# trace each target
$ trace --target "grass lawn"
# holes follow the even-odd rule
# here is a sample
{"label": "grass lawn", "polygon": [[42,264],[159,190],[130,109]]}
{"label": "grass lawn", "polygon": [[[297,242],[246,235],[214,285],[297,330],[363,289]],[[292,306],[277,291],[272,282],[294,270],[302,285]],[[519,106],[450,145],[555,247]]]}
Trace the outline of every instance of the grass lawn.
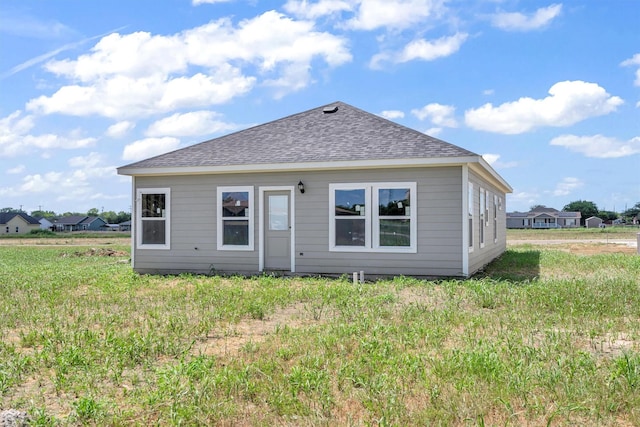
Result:
{"label": "grass lawn", "polygon": [[170,276],[141,276],[130,271],[128,245],[112,242],[106,246],[0,246],[0,409],[13,408],[29,412],[34,425],[516,425],[640,425],[640,255],[629,253],[581,255],[550,247],[527,245],[513,246],[479,276],[469,280],[422,281],[404,277],[354,286],[347,277],[341,280],[310,278]]}

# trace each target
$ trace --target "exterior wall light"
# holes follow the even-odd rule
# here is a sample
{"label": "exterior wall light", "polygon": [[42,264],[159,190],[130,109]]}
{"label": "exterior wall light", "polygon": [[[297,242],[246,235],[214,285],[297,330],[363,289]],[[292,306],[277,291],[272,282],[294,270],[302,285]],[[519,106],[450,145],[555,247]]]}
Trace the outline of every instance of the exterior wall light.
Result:
{"label": "exterior wall light", "polygon": [[300,193],[304,194],[305,192],[305,190],[304,185],[302,181],[299,181],[298,185],[297,183],[298,190],[299,188]]}

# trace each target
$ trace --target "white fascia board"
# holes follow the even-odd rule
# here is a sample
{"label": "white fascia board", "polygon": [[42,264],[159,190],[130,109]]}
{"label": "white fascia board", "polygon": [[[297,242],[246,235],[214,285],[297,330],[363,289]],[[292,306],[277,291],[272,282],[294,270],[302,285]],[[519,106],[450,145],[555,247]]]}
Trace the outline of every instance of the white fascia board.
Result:
{"label": "white fascia board", "polygon": [[172,167],[158,168],[150,168],[122,167],[117,169],[118,174],[122,175],[137,176],[193,175],[206,174],[247,173],[304,171],[375,169],[417,167],[448,166],[459,166],[465,164],[479,162],[480,156],[422,158],[410,159],[390,159],[355,161],[339,161],[295,163],[259,164],[219,166]]}
{"label": "white fascia board", "polygon": [[471,169],[478,173],[487,177],[491,178],[504,193],[512,193],[513,189],[493,168],[486,160],[480,156],[473,162],[470,162]]}

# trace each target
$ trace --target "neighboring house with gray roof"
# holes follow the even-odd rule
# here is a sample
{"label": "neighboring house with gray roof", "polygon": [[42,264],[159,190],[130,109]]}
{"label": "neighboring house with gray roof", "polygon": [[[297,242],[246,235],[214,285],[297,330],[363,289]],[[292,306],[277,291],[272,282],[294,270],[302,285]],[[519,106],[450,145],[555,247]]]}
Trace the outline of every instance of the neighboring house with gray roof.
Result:
{"label": "neighboring house with gray roof", "polygon": [[272,271],[294,274],[347,274],[361,270],[367,275],[395,275],[468,277],[506,250],[505,196],[513,190],[480,155],[341,102],[336,102],[118,168],[118,174],[133,176],[132,267],[140,273],[218,272],[248,274]]}
{"label": "neighboring house with gray roof", "polygon": [[102,218],[90,216],[76,215],[72,215],[59,218],[54,221],[53,225],[56,231],[64,231],[68,232],[75,231],[103,231],[106,223]]}
{"label": "neighboring house with gray roof", "polygon": [[571,212],[559,211],[553,208],[542,207],[538,207],[528,212],[511,212],[506,214],[506,226],[510,229],[528,229],[573,228],[580,227],[581,212]]}
{"label": "neighboring house with gray roof", "polygon": [[23,234],[31,233],[31,230],[37,230],[41,227],[39,221],[24,212],[10,212],[8,213],[0,213],[0,235]]}

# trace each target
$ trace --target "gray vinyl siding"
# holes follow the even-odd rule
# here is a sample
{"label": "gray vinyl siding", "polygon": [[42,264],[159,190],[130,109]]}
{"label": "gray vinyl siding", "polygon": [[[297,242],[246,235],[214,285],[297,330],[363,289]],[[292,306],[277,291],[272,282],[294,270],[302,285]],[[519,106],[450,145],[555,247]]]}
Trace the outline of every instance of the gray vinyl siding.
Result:
{"label": "gray vinyl siding", "polygon": [[[259,271],[259,188],[270,186],[295,186],[300,179],[305,183],[305,194],[295,190],[295,269],[297,274],[347,274],[362,270],[368,275],[463,276],[462,199],[462,167],[431,167],[398,169],[327,172],[281,173],[135,177],[136,188],[171,188],[171,237],[169,250],[138,249],[133,244],[135,270],[142,273],[176,273],[183,272],[206,273],[211,272],[253,274]],[[329,185],[341,183],[373,183],[378,182],[417,182],[417,253],[343,252],[330,252],[329,247]],[[218,186],[254,186],[254,251],[217,251],[217,190]],[[492,235],[483,251],[476,249],[470,262],[471,271],[490,256],[504,249],[504,244],[494,245]],[[496,190],[483,183],[476,184],[475,191],[482,185],[495,194]],[[504,240],[504,229],[499,233],[499,243]],[[504,224],[504,209],[500,213]]]}
{"label": "gray vinyl siding", "polygon": [[[473,183],[474,187],[474,194],[473,198],[474,208],[473,243],[473,251],[469,253],[469,275],[473,275],[506,250],[506,216],[505,193],[501,192],[494,186],[471,171],[469,171],[469,181]],[[480,206],[480,189],[490,192],[487,198],[489,205],[489,219],[488,224],[485,228],[485,242],[484,247],[480,247],[480,232],[479,228]],[[493,198],[494,195],[498,195],[502,200],[502,210],[498,210],[497,221],[497,241],[494,243]]]}

